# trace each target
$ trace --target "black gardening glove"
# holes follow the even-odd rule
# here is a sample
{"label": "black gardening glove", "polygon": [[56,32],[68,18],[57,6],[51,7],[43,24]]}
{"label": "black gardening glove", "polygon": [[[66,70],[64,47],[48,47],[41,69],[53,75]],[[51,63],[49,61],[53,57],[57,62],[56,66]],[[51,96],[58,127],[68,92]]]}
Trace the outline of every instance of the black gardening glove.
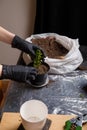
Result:
{"label": "black gardening glove", "polygon": [[12,43],[12,47],[15,48],[19,49],[26,53],[30,55],[32,60],[35,58],[35,53],[37,49],[41,50],[43,57],[44,60],[45,55],[43,50],[39,47],[38,46],[23,39],[16,35],[13,39]]}
{"label": "black gardening glove", "polygon": [[2,71],[2,75],[1,75],[0,79],[9,79],[14,80],[20,82],[30,83],[30,81],[35,79],[35,77],[37,74],[37,72],[35,68],[33,67],[24,66],[20,65],[3,65]]}

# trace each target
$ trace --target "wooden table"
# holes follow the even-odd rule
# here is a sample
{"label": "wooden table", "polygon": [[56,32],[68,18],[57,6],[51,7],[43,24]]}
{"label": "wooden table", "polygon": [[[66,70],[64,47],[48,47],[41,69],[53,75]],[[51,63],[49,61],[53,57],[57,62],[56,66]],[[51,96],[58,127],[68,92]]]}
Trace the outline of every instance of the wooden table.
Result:
{"label": "wooden table", "polygon": [[[0,126],[0,130],[18,130],[19,127],[21,123],[21,118],[19,113],[6,113],[8,112],[4,113],[3,114]],[[63,130],[64,125],[66,120],[71,119],[71,118],[76,116],[72,115],[62,115],[48,114],[48,119],[50,122],[49,130]],[[87,130],[87,124],[85,124],[82,129],[83,130]],[[49,129],[44,129],[47,130]]]}

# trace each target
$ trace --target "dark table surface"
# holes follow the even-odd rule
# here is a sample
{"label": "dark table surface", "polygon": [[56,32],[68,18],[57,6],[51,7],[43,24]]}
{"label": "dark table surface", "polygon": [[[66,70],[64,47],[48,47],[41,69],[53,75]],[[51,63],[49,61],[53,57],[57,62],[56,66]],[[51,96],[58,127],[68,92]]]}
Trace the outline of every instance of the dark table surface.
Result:
{"label": "dark table surface", "polygon": [[[4,112],[19,112],[21,104],[27,100],[33,99],[37,99],[41,100],[46,103],[48,107],[49,113],[60,114],[76,114],[87,113],[87,71],[76,70],[71,73],[63,75],[59,75],[56,81],[52,82],[49,82],[49,84],[41,88],[34,88],[28,85],[29,84],[20,83],[12,81],[9,88],[5,103],[4,104],[2,111],[1,109],[1,114]],[[84,60],[82,64],[86,66],[87,64],[87,47],[85,46],[81,46],[80,48],[81,54],[82,52],[83,58]],[[20,63],[20,60],[19,61]]]}

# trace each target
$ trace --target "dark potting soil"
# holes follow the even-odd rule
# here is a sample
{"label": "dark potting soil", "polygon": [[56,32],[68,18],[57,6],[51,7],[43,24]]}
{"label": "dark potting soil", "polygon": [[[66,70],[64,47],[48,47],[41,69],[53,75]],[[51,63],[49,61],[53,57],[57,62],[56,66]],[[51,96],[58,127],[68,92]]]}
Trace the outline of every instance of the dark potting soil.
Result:
{"label": "dark potting soil", "polygon": [[[34,38],[31,39],[32,43],[33,43],[39,46],[43,49],[45,53],[49,58],[61,59],[65,58],[64,57],[68,52],[68,50],[59,43],[58,43],[54,37],[50,36],[49,37],[43,38],[38,38],[34,39]],[[38,72],[40,74],[42,74],[43,72],[43,74],[47,72],[48,68],[46,66],[42,65],[40,67],[39,65]]]}
{"label": "dark potting soil", "polygon": [[38,74],[43,74],[47,73],[48,69],[48,67],[43,64],[41,64],[38,68]]}
{"label": "dark potting soil", "polygon": [[64,57],[68,52],[68,50],[59,43],[58,43],[54,37],[50,36],[49,37],[43,38],[38,38],[34,39],[34,38],[31,39],[32,43],[33,43],[41,47],[49,58],[53,58],[60,59],[64,58]]}

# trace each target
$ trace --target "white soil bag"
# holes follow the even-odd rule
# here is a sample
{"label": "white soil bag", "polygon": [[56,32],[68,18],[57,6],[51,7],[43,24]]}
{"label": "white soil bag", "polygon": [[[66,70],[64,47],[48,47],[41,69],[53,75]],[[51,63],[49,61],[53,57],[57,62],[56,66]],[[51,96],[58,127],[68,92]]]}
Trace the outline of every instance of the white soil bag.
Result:
{"label": "white soil bag", "polygon": [[55,37],[56,41],[58,42],[63,46],[69,51],[64,57],[63,59],[55,59],[47,57],[45,58],[45,62],[49,64],[50,66],[50,72],[48,73],[55,74],[62,74],[71,72],[77,68],[79,67],[79,66],[83,61],[83,59],[80,51],[79,48],[80,45],[79,44],[78,39],[72,39],[65,36],[59,35],[55,33],[45,33],[41,34],[32,35],[28,38],[26,40],[30,42],[31,42],[32,37],[33,39],[40,38],[45,38],[49,36]]}

